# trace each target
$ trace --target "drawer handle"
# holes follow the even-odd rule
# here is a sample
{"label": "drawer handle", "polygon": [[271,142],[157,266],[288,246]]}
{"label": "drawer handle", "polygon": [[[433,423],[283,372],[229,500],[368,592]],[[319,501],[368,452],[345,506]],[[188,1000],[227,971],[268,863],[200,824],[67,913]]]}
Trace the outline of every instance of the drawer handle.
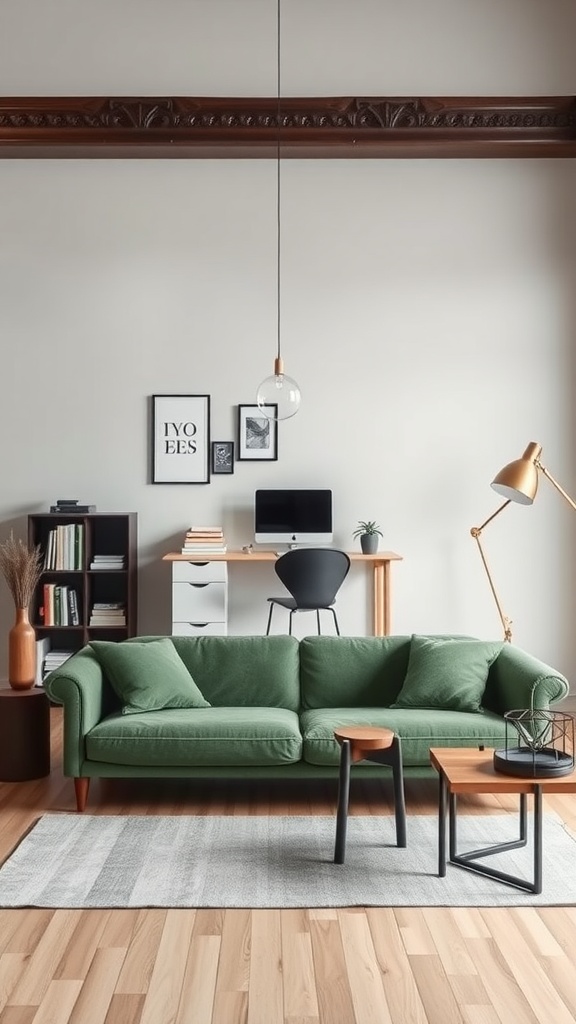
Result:
{"label": "drawer handle", "polygon": [[196,588],[204,588],[210,585],[206,582],[204,583],[189,583],[190,586]]}
{"label": "drawer handle", "polygon": [[205,628],[210,624],[207,622],[201,622],[203,623],[197,622],[189,622],[189,625],[193,626],[197,628]]}
{"label": "drawer handle", "polygon": [[211,563],[207,562],[190,562],[189,564],[199,567],[205,567],[209,565]]}

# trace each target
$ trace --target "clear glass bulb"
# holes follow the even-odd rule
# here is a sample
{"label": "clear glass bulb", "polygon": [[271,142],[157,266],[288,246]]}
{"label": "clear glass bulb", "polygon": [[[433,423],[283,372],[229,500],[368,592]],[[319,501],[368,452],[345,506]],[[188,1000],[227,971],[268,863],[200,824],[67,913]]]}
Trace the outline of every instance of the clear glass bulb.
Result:
{"label": "clear glass bulb", "polygon": [[274,420],[282,420],[287,419],[295,415],[300,407],[301,397],[300,388],[295,380],[282,372],[273,374],[262,381],[258,388],[256,399],[258,406],[267,418]]}

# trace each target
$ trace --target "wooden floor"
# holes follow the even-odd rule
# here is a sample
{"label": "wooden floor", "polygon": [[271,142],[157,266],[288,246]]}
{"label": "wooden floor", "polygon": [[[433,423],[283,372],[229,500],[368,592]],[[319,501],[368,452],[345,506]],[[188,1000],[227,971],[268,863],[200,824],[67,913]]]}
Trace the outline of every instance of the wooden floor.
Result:
{"label": "wooden floor", "polygon": [[[102,911],[0,910],[0,1024],[332,1024],[565,1024],[576,1021],[576,908],[521,908],[506,909],[230,910],[148,910]],[[88,813],[334,814],[335,783],[239,783],[110,781],[92,783]],[[4,858],[39,815],[47,810],[75,813],[71,782],[63,778],[60,767],[61,710],[52,712],[53,772],[47,779],[17,784],[0,783],[0,858]],[[391,814],[387,783],[353,781],[351,814]],[[437,789],[434,780],[407,783],[407,813],[435,814]],[[499,813],[515,808],[513,797],[462,798],[461,809],[474,814]],[[561,796],[545,800],[576,833],[576,796]]]}

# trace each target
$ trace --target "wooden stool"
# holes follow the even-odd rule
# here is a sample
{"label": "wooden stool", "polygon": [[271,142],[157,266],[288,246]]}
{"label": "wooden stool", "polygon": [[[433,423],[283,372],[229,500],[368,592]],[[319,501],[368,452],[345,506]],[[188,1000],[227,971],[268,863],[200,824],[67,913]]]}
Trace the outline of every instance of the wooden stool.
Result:
{"label": "wooden stool", "polygon": [[390,729],[378,727],[351,726],[334,729],[334,736],[341,747],[339,781],[336,834],[334,863],[344,864],[348,812],[351,763],[365,760],[391,766],[393,775],[396,833],[397,847],[406,847],[406,822],[401,745],[400,738]]}
{"label": "wooden stool", "polygon": [[4,688],[0,688],[0,780],[9,782],[30,780],[47,776],[50,771],[50,704],[46,693],[41,687],[22,691]]}

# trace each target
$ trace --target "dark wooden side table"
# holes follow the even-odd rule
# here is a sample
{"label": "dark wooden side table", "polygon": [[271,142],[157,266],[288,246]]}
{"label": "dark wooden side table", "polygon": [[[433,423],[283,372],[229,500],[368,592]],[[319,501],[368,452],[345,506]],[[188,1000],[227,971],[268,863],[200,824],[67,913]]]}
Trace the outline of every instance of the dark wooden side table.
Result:
{"label": "dark wooden side table", "polygon": [[363,760],[384,764],[392,767],[394,792],[397,847],[406,847],[406,822],[401,743],[400,738],[390,729],[379,727],[357,726],[343,726],[334,730],[334,735],[341,748],[336,833],[334,863],[344,864],[349,797],[350,777],[350,764]]}
{"label": "dark wooden side table", "polygon": [[0,780],[8,782],[24,781],[44,777],[50,773],[50,706],[48,696],[42,688],[18,691],[5,687],[0,687]]}

